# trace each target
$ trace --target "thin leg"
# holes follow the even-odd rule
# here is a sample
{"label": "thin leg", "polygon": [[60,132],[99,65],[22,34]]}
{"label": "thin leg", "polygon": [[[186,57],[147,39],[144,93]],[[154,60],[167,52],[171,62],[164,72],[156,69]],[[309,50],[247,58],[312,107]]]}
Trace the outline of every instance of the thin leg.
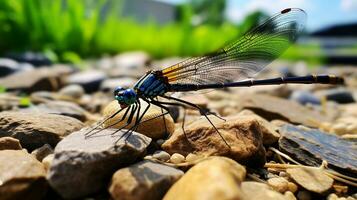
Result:
{"label": "thin leg", "polygon": [[[131,112],[130,113],[130,114],[125,124],[125,125],[122,126],[117,129],[119,130],[117,130],[110,134],[113,135],[114,135],[121,130],[131,124],[133,117],[134,116],[138,106],[137,103],[135,103]],[[120,123],[118,122],[114,124]]]}
{"label": "thin leg", "polygon": [[161,97],[171,100],[174,100],[188,105],[195,108],[200,111],[201,116],[202,115],[206,114],[205,115],[211,114],[220,119],[224,121],[226,121],[226,120],[215,113],[210,111],[209,109],[204,109],[195,104],[176,98],[168,96],[162,95]]}
{"label": "thin leg", "polygon": [[183,132],[187,140],[189,141],[189,139],[186,133],[185,128],[185,127],[186,114],[187,114],[185,107],[184,110],[183,112],[184,112],[183,116],[182,127]]}
{"label": "thin leg", "polygon": [[186,139],[189,143],[190,145],[191,143],[191,142],[188,137],[185,130],[184,126],[185,126],[186,111],[187,107],[184,104],[169,102],[153,101],[152,103],[157,106],[166,108],[167,111],[169,109],[161,104],[165,104],[170,105],[180,106],[184,108],[184,114],[183,118],[182,127],[183,132]]}
{"label": "thin leg", "polygon": [[143,121],[140,122],[142,123],[146,122],[152,120],[153,120],[166,115],[170,113],[167,111],[157,116],[153,117],[149,119],[147,119]]}
{"label": "thin leg", "polygon": [[170,100],[174,100],[179,102],[182,103],[189,105],[199,110],[201,114],[202,115],[207,119],[212,126],[222,139],[226,145],[230,148],[230,146],[221,134],[216,127],[208,117],[206,113],[202,111],[200,107],[192,103],[179,99],[173,97],[165,96],[163,95],[162,97],[167,99]]}
{"label": "thin leg", "polygon": [[[102,122],[101,121],[100,125],[96,126],[95,129],[92,129],[91,132],[100,126],[101,126],[108,120],[112,118],[118,114],[120,110],[121,111],[124,109],[121,109],[115,113],[111,116]],[[125,119],[125,118],[129,111],[132,107],[133,106],[129,106],[127,109],[119,122]],[[96,131],[89,135],[87,132],[87,135],[84,137],[89,137],[98,133],[103,130],[105,129],[101,129],[97,131]],[[113,125],[106,127],[107,128],[112,126]]]}
{"label": "thin leg", "polygon": [[127,138],[129,138],[132,132],[132,131],[136,130],[140,123],[143,117],[146,113],[150,107],[151,103],[148,101],[144,99],[148,104],[147,106],[136,122],[136,125],[132,127],[128,130],[121,136],[117,139],[115,143],[116,143],[121,140],[124,136],[126,136],[125,139],[126,142]]}
{"label": "thin leg", "polygon": [[[129,110],[133,110],[131,112],[133,111],[134,107],[135,106],[132,106],[128,107],[128,108],[120,120],[116,122],[115,123],[108,126],[105,128],[110,128],[125,120],[127,115],[129,112]],[[95,133],[102,131],[100,130]]]}
{"label": "thin leg", "polygon": [[85,133],[85,137],[89,137],[90,136],[94,134],[92,134],[90,135],[91,132],[95,130],[99,127],[103,125],[104,123],[110,119],[111,119],[121,112],[122,110],[123,112],[124,108],[122,108],[120,109],[112,115],[108,117],[101,122],[89,131],[90,132]]}
{"label": "thin leg", "polygon": [[[163,115],[164,111],[163,113],[163,107],[160,106],[162,118],[164,123],[166,135],[168,132],[166,122],[165,115]],[[156,96],[156,101],[158,101],[158,99]]]}

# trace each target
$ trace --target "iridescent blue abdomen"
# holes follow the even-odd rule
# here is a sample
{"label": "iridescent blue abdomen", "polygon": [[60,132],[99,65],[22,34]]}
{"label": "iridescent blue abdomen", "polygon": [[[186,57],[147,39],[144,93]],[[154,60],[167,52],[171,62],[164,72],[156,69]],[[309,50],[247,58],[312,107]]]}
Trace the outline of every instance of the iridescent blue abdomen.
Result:
{"label": "iridescent blue abdomen", "polygon": [[165,83],[161,80],[155,76],[155,74],[150,73],[143,77],[134,85],[134,89],[138,94],[139,95],[150,98],[155,97],[159,95],[161,95],[167,92],[167,87]]}

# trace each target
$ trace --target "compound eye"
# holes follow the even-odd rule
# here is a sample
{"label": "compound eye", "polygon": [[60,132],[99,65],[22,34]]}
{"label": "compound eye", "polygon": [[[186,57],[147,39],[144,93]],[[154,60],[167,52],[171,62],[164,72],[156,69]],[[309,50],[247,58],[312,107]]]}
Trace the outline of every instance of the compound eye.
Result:
{"label": "compound eye", "polygon": [[119,92],[126,90],[122,87],[119,86],[115,88],[114,92],[114,96],[117,96]]}

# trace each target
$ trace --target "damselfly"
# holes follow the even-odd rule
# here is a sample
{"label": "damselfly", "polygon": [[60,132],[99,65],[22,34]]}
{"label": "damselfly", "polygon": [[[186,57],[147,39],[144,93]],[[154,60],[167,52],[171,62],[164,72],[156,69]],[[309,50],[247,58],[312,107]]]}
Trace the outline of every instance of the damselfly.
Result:
{"label": "damselfly", "polygon": [[[168,106],[181,106],[185,108],[190,107],[197,110],[204,116],[227,145],[229,145],[212,122],[207,115],[212,114],[219,116],[190,102],[166,94],[170,92],[181,92],[232,87],[247,87],[259,85],[272,85],[292,83],[299,84],[311,84],[315,83],[328,84],[338,84],[343,83],[343,79],[332,75],[311,75],[299,77],[279,77],[277,78],[256,80],[252,78],[266,66],[281,55],[292,43],[296,41],[298,35],[303,31],[306,19],[306,14],[303,10],[296,8],[288,8],[273,16],[249,31],[232,43],[216,52],[202,57],[191,58],[162,70],[149,71],[139,79],[132,89],[125,89],[121,87],[117,87],[114,92],[114,96],[120,105],[120,109],[112,115],[105,119],[85,135],[89,136],[96,133],[98,127],[124,110],[126,110],[121,120],[127,120],[127,123],[117,131],[125,128],[134,121],[134,125],[127,129],[123,135],[125,138],[129,137],[131,133],[137,129],[149,107],[153,104],[165,110],[159,117],[168,113]],[[140,99],[148,103],[144,108],[141,106]]]}

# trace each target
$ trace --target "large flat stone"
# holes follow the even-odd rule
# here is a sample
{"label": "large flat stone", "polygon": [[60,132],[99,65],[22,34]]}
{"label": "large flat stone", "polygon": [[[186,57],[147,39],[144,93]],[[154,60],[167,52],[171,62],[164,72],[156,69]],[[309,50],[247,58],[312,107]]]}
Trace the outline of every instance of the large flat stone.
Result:
{"label": "large flat stone", "polygon": [[285,125],[279,130],[282,136],[279,141],[279,148],[291,155],[298,160],[308,165],[316,166],[320,166],[323,160],[327,161],[330,168],[346,172],[357,174],[357,148],[356,141],[341,138],[335,135],[322,132],[316,129],[311,129],[301,128],[291,125]]}
{"label": "large flat stone", "polygon": [[150,143],[151,139],[145,136],[135,132],[126,140],[122,139],[116,143],[119,137],[124,133],[120,131],[112,135],[118,129],[105,129],[95,135],[88,137],[84,137],[88,130],[82,129],[66,137],[56,146],[52,163],[49,171],[48,178],[50,184],[63,198],[78,198],[95,193],[102,189],[109,183],[111,175],[118,169],[132,163],[144,155],[146,148]]}
{"label": "large flat stone", "polygon": [[315,127],[320,124],[315,122],[327,122],[332,120],[328,117],[316,111],[310,109],[296,102],[287,100],[280,98],[267,95],[258,94],[242,96],[239,100],[238,98],[240,110],[245,108],[251,110],[255,113],[264,118],[268,120],[280,119],[286,121],[290,122],[294,124],[301,124],[312,127]]}
{"label": "large flat stone", "polygon": [[44,90],[50,90],[50,91],[59,89],[63,83],[62,77],[69,74],[74,70],[67,66],[59,66],[48,68],[40,68],[29,71],[24,71],[17,73],[11,75],[0,79],[0,85],[4,87],[8,90],[20,90],[24,91],[29,92]]}
{"label": "large flat stone", "polygon": [[49,144],[54,147],[61,139],[63,137],[83,127],[83,123],[78,120],[71,117],[64,116],[60,115],[43,113],[31,112],[24,112],[7,111],[3,112],[0,112],[0,137],[9,136],[13,137],[20,140],[22,147],[26,148],[31,151],[44,145],[45,144]]}

